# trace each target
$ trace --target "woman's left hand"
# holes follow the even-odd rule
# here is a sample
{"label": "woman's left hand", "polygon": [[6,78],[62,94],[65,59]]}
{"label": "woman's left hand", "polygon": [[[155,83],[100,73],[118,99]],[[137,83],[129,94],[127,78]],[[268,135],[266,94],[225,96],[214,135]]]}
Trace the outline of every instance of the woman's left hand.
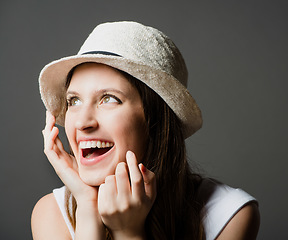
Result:
{"label": "woman's left hand", "polygon": [[143,164],[138,165],[136,157],[134,153],[129,150],[126,155],[127,165],[124,161],[119,163],[116,168],[115,175],[106,176],[105,183],[99,186],[98,199],[98,207],[103,223],[108,227],[112,234],[114,239],[127,239],[132,238],[138,239],[145,238],[145,234],[144,227],[146,218],[149,212],[152,207],[156,197],[156,181],[155,174],[149,170],[145,168]]}

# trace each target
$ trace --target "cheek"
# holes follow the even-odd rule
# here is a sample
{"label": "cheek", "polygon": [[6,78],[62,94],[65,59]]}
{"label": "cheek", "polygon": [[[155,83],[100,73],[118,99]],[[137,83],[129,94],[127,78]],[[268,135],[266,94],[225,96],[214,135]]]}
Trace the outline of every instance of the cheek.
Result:
{"label": "cheek", "polygon": [[75,140],[73,142],[73,138],[74,139],[76,138],[75,133],[75,129],[73,124],[73,120],[72,116],[71,116],[68,114],[66,114],[65,119],[65,123],[64,128],[65,126],[65,132],[69,143],[74,153],[77,148],[77,144],[76,144]]}
{"label": "cheek", "polygon": [[126,114],[123,118],[117,118],[122,120],[117,123],[118,124],[114,124],[113,129],[111,127],[111,131],[114,131],[115,141],[118,141],[117,145],[121,147],[121,153],[123,150],[123,154],[127,152],[128,150],[132,150],[136,155],[139,159],[143,154],[144,149],[145,150],[147,135],[147,127],[146,123],[144,119],[144,114],[140,113],[142,112],[137,113],[138,112],[131,114],[132,115]]}
{"label": "cheek", "polygon": [[71,117],[70,119],[69,115],[66,114],[65,119],[65,125],[64,123],[65,132],[67,136],[68,140],[70,140],[70,136],[72,132],[71,125]]}

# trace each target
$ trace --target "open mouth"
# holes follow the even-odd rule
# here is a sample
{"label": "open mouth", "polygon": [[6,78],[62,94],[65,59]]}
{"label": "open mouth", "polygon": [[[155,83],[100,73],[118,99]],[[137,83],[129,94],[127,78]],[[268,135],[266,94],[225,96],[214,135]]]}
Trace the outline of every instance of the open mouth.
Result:
{"label": "open mouth", "polygon": [[110,150],[111,148],[112,147],[99,148],[95,147],[97,148],[83,149],[82,152],[82,156],[87,159],[97,157],[104,154]]}
{"label": "open mouth", "polygon": [[96,141],[81,141],[79,145],[80,148],[82,153],[82,157],[86,158],[87,159],[94,158],[102,155],[109,151],[114,145],[114,144],[110,142]]}

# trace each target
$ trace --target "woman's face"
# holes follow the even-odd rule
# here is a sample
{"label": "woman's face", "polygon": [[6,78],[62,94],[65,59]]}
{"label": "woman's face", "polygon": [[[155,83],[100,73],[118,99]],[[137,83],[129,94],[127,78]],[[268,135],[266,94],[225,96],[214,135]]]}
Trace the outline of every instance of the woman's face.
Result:
{"label": "woman's face", "polygon": [[124,76],[116,70],[108,66],[94,63],[87,63],[77,67],[74,72],[69,86],[67,90],[67,97],[68,107],[65,120],[65,131],[78,165],[78,171],[81,178],[85,183],[94,186],[98,186],[104,182],[106,176],[114,174],[117,163],[126,161],[126,153],[129,149],[134,152],[139,162],[140,162],[146,148],[147,128],[141,99],[138,92]]}

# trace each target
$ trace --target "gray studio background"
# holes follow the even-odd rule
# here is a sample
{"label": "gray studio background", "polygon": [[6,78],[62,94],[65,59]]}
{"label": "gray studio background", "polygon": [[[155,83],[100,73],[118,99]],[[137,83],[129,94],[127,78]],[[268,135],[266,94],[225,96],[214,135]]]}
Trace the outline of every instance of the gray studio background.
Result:
{"label": "gray studio background", "polygon": [[0,171],[0,240],[31,239],[30,226],[30,216],[34,205],[39,198],[61,184],[43,153],[43,146],[41,132],[44,126],[45,111],[38,92],[38,75],[43,66],[54,59],[75,54],[94,26],[102,22],[120,20],[135,20],[160,29],[172,38],[183,54],[189,69],[189,88],[203,111],[204,122],[203,129],[187,140],[189,158],[201,173],[218,179],[232,186],[242,188],[257,198],[260,203],[261,225],[258,239],[288,239],[287,224],[288,204],[288,150],[287,146],[288,134],[287,94],[288,60],[287,50],[288,34],[287,1],[233,1],[229,0],[225,1],[157,1],[153,0],[137,1],[73,1],[69,0],[29,1],[0,0],[0,7],[0,146],[1,150]]}

